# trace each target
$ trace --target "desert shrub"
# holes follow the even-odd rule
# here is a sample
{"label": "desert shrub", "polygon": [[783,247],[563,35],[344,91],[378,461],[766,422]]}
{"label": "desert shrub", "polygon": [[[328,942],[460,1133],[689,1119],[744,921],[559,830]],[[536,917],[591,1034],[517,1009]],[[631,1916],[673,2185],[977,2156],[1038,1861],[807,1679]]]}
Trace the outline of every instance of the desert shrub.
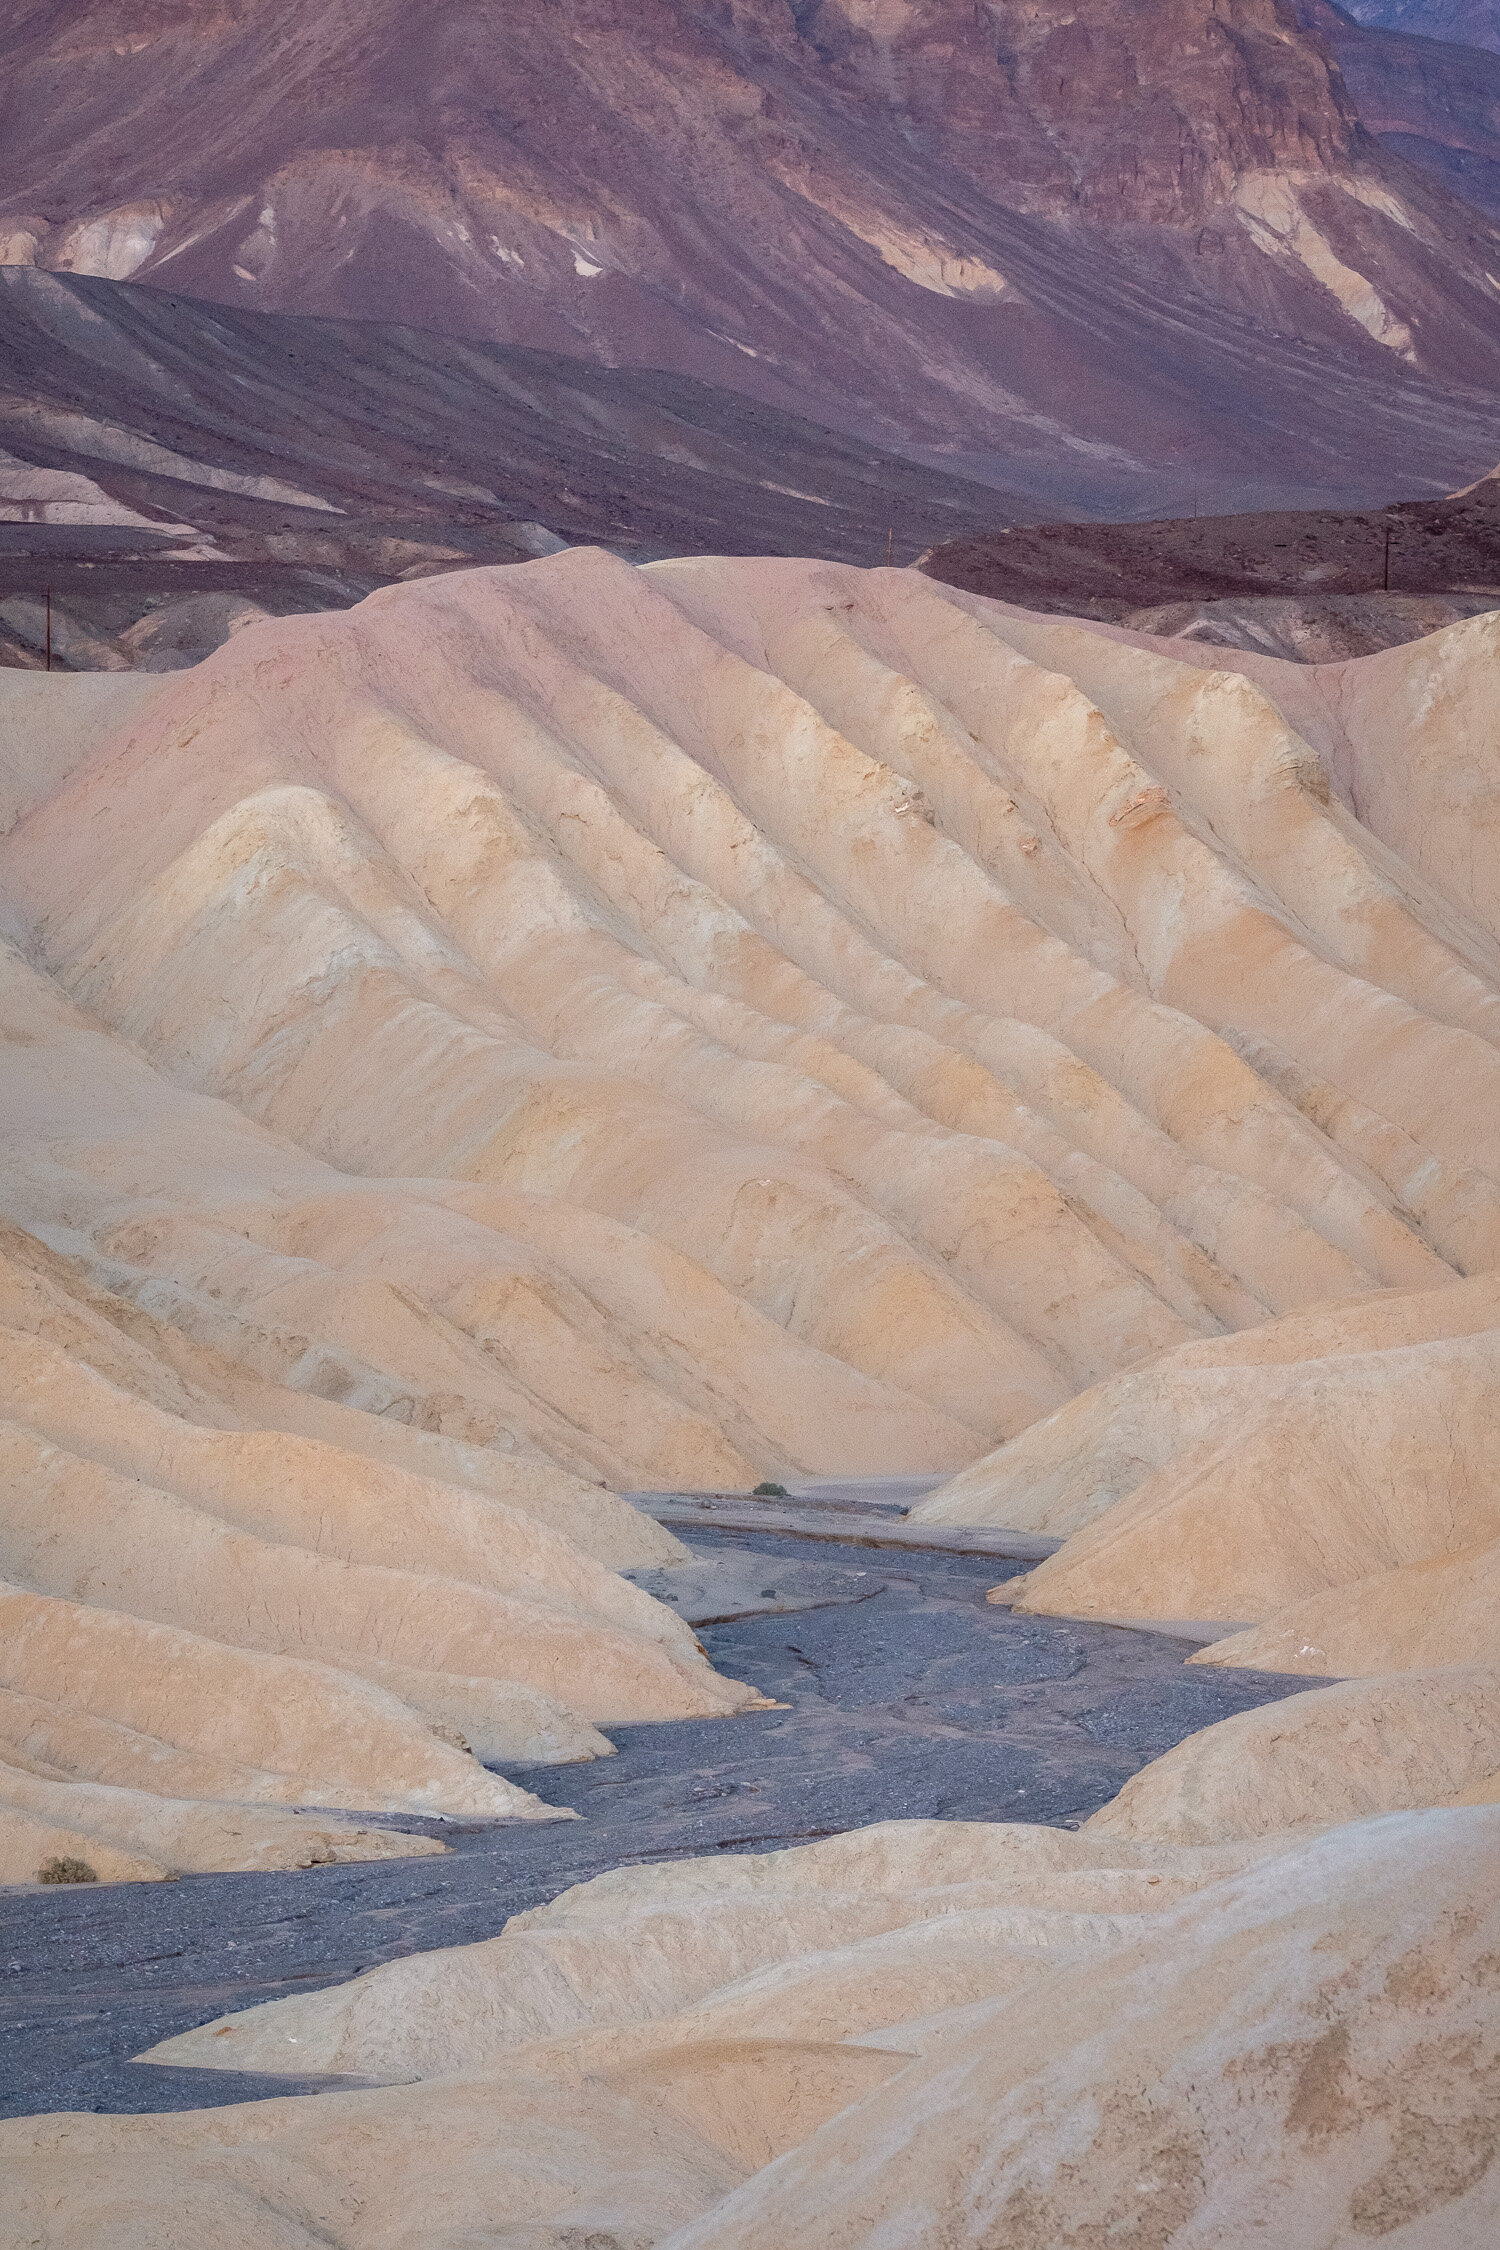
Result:
{"label": "desert shrub", "polygon": [[763,1481],[754,1488],[753,1496],[760,1497],[788,1497],[787,1490],[782,1484],[772,1481]]}
{"label": "desert shrub", "polygon": [[64,1855],[47,1859],[37,1871],[37,1880],[45,1884],[62,1884],[93,1883],[99,1880],[95,1869],[86,1861],[75,1856]]}

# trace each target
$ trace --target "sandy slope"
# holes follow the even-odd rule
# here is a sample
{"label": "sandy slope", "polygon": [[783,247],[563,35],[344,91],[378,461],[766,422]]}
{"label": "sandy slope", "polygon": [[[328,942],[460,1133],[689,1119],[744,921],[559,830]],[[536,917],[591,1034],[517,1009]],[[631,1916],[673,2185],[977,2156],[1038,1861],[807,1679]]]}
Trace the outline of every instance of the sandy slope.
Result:
{"label": "sandy slope", "polygon": [[[1248,1061],[1371,1170],[1470,1279],[1453,1287],[1337,1301],[1282,1317],[1233,1340],[1189,1343],[1091,1389],[936,1492],[916,1513],[936,1520],[1000,1522],[1072,1535],[1061,1552],[1002,1598],[1064,1614],[1255,1623],[1202,1658],[1326,1674],[1495,1661],[1500,1651],[1486,1594],[1499,1527],[1490,1478],[1499,1311],[1490,1207],[1497,1162],[1493,1129],[1484,1125],[1461,1172],[1426,1169],[1386,1073],[1406,1036],[1390,1003],[1397,989],[1416,1000],[1417,920],[1463,952],[1491,990],[1499,888],[1492,681],[1495,619],[1472,619],[1405,651],[1310,670],[1234,653],[1219,671],[1112,629],[1092,629],[1100,654],[1078,648],[1080,679],[1130,740],[1178,710],[1197,731],[1195,796],[1221,838],[1268,879],[1301,923],[1361,955],[1366,983],[1346,1025],[1362,1052],[1353,1072],[1315,1051],[1325,1017],[1305,985],[1296,1042],[1255,1021],[1242,995],[1255,970],[1236,964],[1235,1045]],[[1209,714],[1269,700],[1283,719],[1282,761],[1315,755],[1326,849],[1313,853],[1305,814],[1293,816],[1304,842],[1292,846],[1271,772],[1224,761],[1235,730],[1215,727]],[[1444,1015],[1456,1026],[1455,1004],[1489,1049],[1494,1031],[1464,1004],[1444,968]],[[1466,1066],[1430,1079],[1434,1104],[1463,1103]],[[1168,734],[1151,731],[1158,767],[1180,788],[1185,770]],[[1006,633],[1034,647],[1038,622],[1007,612]]]}
{"label": "sandy slope", "polygon": [[[1500,1234],[1500,943],[1487,841],[1492,618],[1317,678],[1258,658],[1219,672],[1120,634],[1011,610],[913,574],[781,561],[625,563],[583,552],[387,589],[349,613],[264,623],[173,682],[16,678],[0,707],[0,1012],[14,1065],[0,1075],[0,1569],[35,1611],[4,1681],[4,1741],[50,1777],[218,1801],[536,1811],[467,1758],[598,1755],[597,1723],[743,1708],[676,1619],[612,1575],[679,1550],[604,1487],[743,1487],[760,1476],[959,1471],[919,1512],[1074,1534],[1018,1591],[1032,1607],[1264,1624],[1273,1637],[1221,1658],[1349,1670],[1486,1661]],[[353,1715],[332,1741],[291,1726],[332,1667]],[[149,1684],[169,1645],[174,1673],[206,1684],[162,1709]]]}
{"label": "sandy slope", "polygon": [[1495,2226],[1493,1966],[1499,1812],[1481,1808],[1361,1821],[1314,1836],[1208,1848],[956,1823],[893,1823],[794,1851],[626,1870],[572,1890],[486,1945],[391,1965],[337,1991],[254,2011],[172,2043],[161,2059],[351,2068],[408,2081],[384,2089],[151,2118],[42,2118],[0,2126],[22,2238],[57,2246],[176,2238],[246,2250],[385,2250],[434,2239],[556,2250],[583,2240],[688,2246],[889,2243],[931,2249],[1115,2238],[1231,2249],[1259,2231],[1294,2250],[1323,2250],[1376,2236],[1411,2250],[1480,2250]]}
{"label": "sandy slope", "polygon": [[1317,1827],[1374,1813],[1463,1802],[1500,1770],[1500,1671],[1478,1668],[1405,1672],[1379,1680],[1356,1680],[1289,1698],[1269,1709],[1238,1715],[1199,1732],[1142,1770],[1086,1826],[1113,1836],[1204,1844]]}
{"label": "sandy slope", "polygon": [[1494,1626],[1500,974],[1493,877],[1493,618],[1314,680],[1256,658],[1228,671],[896,574],[790,563],[624,564],[583,554],[387,591],[348,615],[252,628],[82,749],[10,726],[17,820],[0,848],[6,915],[0,1253],[0,1867],[75,1851],[113,1878],[410,1846],[299,1806],[543,1812],[463,1753],[595,1755],[594,1722],[745,1708],[675,1620],[611,1573],[675,1549],[604,1485],[745,1484],[760,1474],[953,1469],[918,1515],[1051,1530],[1065,1545],[1006,1595],[1036,1609],[1237,1624],[1200,1659],[1361,1674],[1210,1727],[1146,1769],[1082,1832],[898,1822],[793,1851],[620,1870],[513,1921],[504,1934],[202,2026],[156,2051],[163,2062],[366,2075],[378,2090],[165,2118],[36,2120],[0,2128],[25,2240],[401,2250],[419,2239],[570,2250],[580,2241],[775,2250],[794,2240],[1022,2250],[1039,2239],[1479,2250],[1494,2238],[1499,1717]]}

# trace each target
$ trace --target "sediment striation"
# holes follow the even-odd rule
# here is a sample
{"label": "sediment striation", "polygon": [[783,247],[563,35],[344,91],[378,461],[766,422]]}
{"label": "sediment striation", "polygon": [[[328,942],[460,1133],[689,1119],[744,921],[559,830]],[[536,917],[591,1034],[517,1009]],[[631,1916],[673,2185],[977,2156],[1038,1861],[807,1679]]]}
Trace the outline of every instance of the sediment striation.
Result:
{"label": "sediment striation", "polygon": [[[1500,1203],[1496,831],[1483,760],[1495,618],[1342,667],[1209,670],[1101,629],[1012,610],[907,572],[740,560],[630,566],[586,550],[382,591],[351,612],[256,625],[175,681],[14,679],[5,738],[5,1207],[1,1573],[33,1607],[7,1682],[9,1739],[48,1776],[276,1803],[536,1812],[470,1758],[597,1755],[600,1724],[736,1708],[678,1619],[613,1574],[681,1551],[613,1492],[825,1475],[956,1472],[916,1514],[1069,1535],[1015,1591],[1027,1606],[1255,1629],[1249,1662],[1320,1673],[1483,1661],[1488,1557]],[[152,1676],[170,1662],[225,1687],[171,1699],[176,1729],[118,1683]],[[290,1712],[323,1713],[330,1669],[359,1719],[292,1741]],[[231,1679],[237,1710],[278,1711],[275,1746],[218,1720]],[[41,1678],[70,1682],[67,1726],[31,1714]]]}
{"label": "sediment striation", "polygon": [[1500,1672],[1494,1633],[1500,947],[1491,615],[1334,667],[1181,650],[1120,627],[1031,614],[910,572],[780,560],[626,562],[581,551],[387,589],[345,613],[255,624],[184,676],[0,681],[0,1021],[0,1880],[74,1857],[113,1880],[435,1849],[380,1815],[556,1816],[489,1765],[607,1754],[609,1725],[751,1709],[669,1608],[617,1574],[683,1560],[682,1546],[621,1494],[834,1476],[941,1475],[917,1522],[1002,1525],[1063,1543],[995,1594],[1023,1609],[1187,1629],[1203,1662],[1336,1677],[1181,1741],[1080,1829],[897,1821],[787,1851],[620,1869],[513,1919],[501,1935],[209,2022],[152,2051],[163,2064],[367,2081],[365,2088],[171,2118],[24,2120],[0,2128],[25,2227],[52,2246],[188,2231],[227,2250],[399,2250],[420,2240],[778,2250],[788,2242],[1023,2245],[1049,2234],[1236,2245],[1253,2229],[1303,2250],[1369,2237],[1471,2250],[1493,2239]]}

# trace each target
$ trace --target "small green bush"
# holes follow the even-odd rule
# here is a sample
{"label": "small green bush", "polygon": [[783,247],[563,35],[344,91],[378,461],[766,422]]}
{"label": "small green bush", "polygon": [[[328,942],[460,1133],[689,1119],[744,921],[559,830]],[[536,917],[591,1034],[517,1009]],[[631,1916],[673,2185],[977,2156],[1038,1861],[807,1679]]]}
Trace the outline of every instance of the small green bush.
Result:
{"label": "small green bush", "polygon": [[773,1497],[780,1498],[788,1496],[786,1488],[779,1483],[772,1481],[763,1481],[754,1488],[753,1497]]}
{"label": "small green bush", "polygon": [[46,1884],[64,1884],[93,1883],[99,1880],[96,1870],[86,1861],[77,1857],[64,1855],[52,1858],[43,1863],[37,1873],[37,1881]]}

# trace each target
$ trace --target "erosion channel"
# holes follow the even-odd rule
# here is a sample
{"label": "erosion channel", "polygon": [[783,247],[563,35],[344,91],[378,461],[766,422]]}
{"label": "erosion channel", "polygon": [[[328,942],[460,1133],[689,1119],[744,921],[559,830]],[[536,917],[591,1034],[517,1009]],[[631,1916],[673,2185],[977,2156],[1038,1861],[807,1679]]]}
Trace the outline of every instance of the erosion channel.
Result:
{"label": "erosion channel", "polygon": [[711,1505],[688,1535],[697,1563],[640,1577],[692,1619],[718,1671],[753,1684],[780,1707],[733,1717],[610,1727],[618,1755],[575,1765],[500,1768],[547,1801],[576,1810],[576,1823],[381,1819],[443,1838],[442,1858],[0,1894],[0,2115],[186,2110],[363,2082],[138,2064],[143,2049],[233,2009],[343,1981],[394,1956],[496,1936],[507,1919],[612,1866],[705,1854],[769,1850],[892,1818],[1035,1822],[1076,1828],[1141,1766],[1215,1720],[1318,1684],[1304,1676],[1184,1667],[1197,1642],[1176,1634],[1012,1613],[985,1601],[986,1590],[1027,1566],[991,1533],[926,1532],[951,1546],[881,1545],[900,1513],[890,1493],[851,1487],[843,1504],[857,1537],[813,1537],[718,1527]]}

